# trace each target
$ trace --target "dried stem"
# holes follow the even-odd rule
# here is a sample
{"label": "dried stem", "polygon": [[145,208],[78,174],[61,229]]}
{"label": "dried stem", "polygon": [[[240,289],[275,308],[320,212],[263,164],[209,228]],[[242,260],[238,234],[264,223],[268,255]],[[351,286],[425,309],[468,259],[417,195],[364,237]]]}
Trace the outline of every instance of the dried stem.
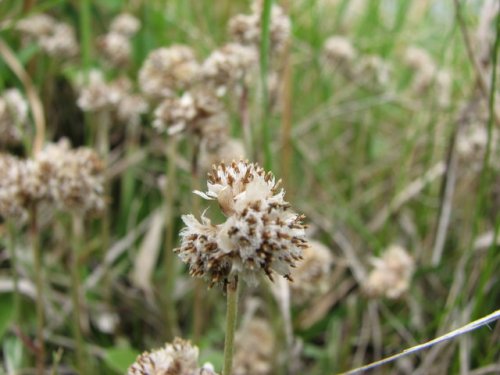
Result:
{"label": "dried stem", "polygon": [[227,302],[226,323],[226,327],[224,349],[224,366],[222,375],[231,375],[234,347],[234,340],[236,328],[238,304],[239,283],[237,276],[227,284]]}
{"label": "dried stem", "polygon": [[33,204],[30,210],[29,236],[31,244],[35,277],[36,295],[36,318],[37,326],[36,367],[37,375],[43,375],[44,373],[45,345],[43,332],[45,319],[44,314],[43,278],[42,273],[42,262],[40,248],[40,242],[37,215],[37,205]]}

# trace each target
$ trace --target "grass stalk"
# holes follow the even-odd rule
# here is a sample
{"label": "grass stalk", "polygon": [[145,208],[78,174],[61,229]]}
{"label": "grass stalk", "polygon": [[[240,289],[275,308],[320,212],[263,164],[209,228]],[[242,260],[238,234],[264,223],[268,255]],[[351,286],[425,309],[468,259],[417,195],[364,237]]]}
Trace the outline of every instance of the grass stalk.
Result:
{"label": "grass stalk", "polygon": [[236,328],[238,304],[239,283],[237,276],[231,280],[227,286],[227,301],[226,324],[224,348],[224,366],[222,375],[231,375],[234,349],[234,340]]}
{"label": "grass stalk", "polygon": [[261,127],[262,141],[264,156],[264,161],[263,163],[266,170],[272,170],[272,162],[271,137],[272,137],[270,125],[269,112],[269,95],[267,81],[269,67],[270,45],[270,26],[271,18],[272,0],[263,0],[263,6],[261,18],[261,33],[260,56],[260,66],[262,98],[262,114]]}
{"label": "grass stalk", "polygon": [[72,220],[72,246],[70,258],[71,278],[71,295],[73,307],[72,322],[73,333],[75,341],[76,357],[76,368],[80,374],[85,374],[85,353],[84,344],[81,326],[81,321],[80,310],[82,306],[79,268],[80,264],[79,258],[82,250],[83,232],[83,224],[81,216],[73,213]]}
{"label": "grass stalk", "polygon": [[40,241],[37,212],[37,205],[33,204],[30,210],[29,234],[33,259],[36,294],[36,365],[36,371],[37,375],[44,375],[45,346],[43,331],[45,322],[43,289],[42,260],[40,246]]}
{"label": "grass stalk", "polygon": [[167,170],[166,169],[167,180],[164,193],[165,199],[165,222],[166,228],[164,249],[165,253],[164,256],[165,278],[166,276],[164,297],[165,301],[165,308],[164,308],[168,339],[173,338],[178,330],[177,328],[175,307],[173,293],[176,275],[175,259],[175,255],[173,251],[174,243],[175,219],[174,210],[174,203],[176,194],[174,181],[176,177],[177,140],[174,136],[167,140],[166,151],[167,160],[166,164]]}

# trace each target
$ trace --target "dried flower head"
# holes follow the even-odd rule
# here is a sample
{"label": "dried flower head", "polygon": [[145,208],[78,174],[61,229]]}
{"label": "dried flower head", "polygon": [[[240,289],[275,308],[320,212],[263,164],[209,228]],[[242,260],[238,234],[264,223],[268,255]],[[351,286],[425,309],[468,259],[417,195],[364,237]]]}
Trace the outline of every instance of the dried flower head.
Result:
{"label": "dried flower head", "polygon": [[351,62],[356,58],[357,52],[349,39],[341,36],[330,36],[325,42],[323,48],[323,56],[327,63],[335,67],[336,66],[349,64]]}
{"label": "dried flower head", "polygon": [[235,348],[233,369],[232,373],[235,375],[272,375],[273,361],[275,353],[275,345],[272,327],[266,320],[259,318],[254,318],[248,320],[236,334],[235,341]]}
{"label": "dried flower head", "polygon": [[[260,44],[261,34],[262,1],[255,1],[252,5],[252,14],[248,15],[237,15],[230,19],[229,24],[229,34],[234,41],[240,44],[247,45],[251,45],[258,48]],[[283,51],[290,38],[291,32],[291,23],[290,19],[279,5],[272,4],[269,30],[270,42],[270,50],[278,54]]]}
{"label": "dried flower head", "polygon": [[131,46],[130,41],[128,36],[115,32],[111,32],[101,36],[98,40],[98,47],[103,57],[108,64],[113,67],[119,67],[127,65],[129,63],[131,54]]}
{"label": "dried flower head", "polygon": [[101,160],[93,150],[83,147],[75,149],[71,149],[68,141],[64,139],[56,143],[47,145],[37,156],[35,160],[47,182],[49,197],[55,204],[58,209],[71,212],[78,212],[84,214],[95,214],[101,212],[105,206],[103,182],[103,174],[104,166]]}
{"label": "dried flower head", "polygon": [[54,18],[48,15],[44,14],[35,14],[28,17],[22,19],[18,21],[15,27],[18,31],[22,33],[24,37],[28,38],[29,40],[33,40],[38,38],[49,37],[52,33],[54,24],[57,22]]}
{"label": "dried flower head", "polygon": [[397,245],[391,245],[384,253],[381,258],[374,258],[372,261],[374,268],[368,276],[363,286],[366,293],[372,297],[380,297],[384,296],[391,299],[396,299],[402,296],[408,289],[409,285],[414,269],[414,259],[409,255],[405,249]]}
{"label": "dried flower head", "polygon": [[333,265],[333,257],[329,248],[317,241],[309,240],[309,247],[303,251],[303,259],[297,263],[297,268],[293,270],[292,275],[295,282],[291,284],[292,300],[294,303],[301,304],[314,297],[326,292],[330,286],[329,284],[331,272],[331,268]]}
{"label": "dried flower head", "polygon": [[40,45],[43,51],[52,57],[67,58],[75,56],[78,52],[79,47],[73,27],[66,23],[62,22],[58,22],[53,18],[45,14],[38,14],[20,20],[16,25],[16,29],[21,32],[28,41],[33,41]]}
{"label": "dried flower head", "polygon": [[54,25],[50,36],[45,37],[41,37],[38,41],[42,49],[50,56],[61,58],[69,58],[77,55],[79,48],[74,29],[70,24],[59,22]]}
{"label": "dried flower head", "polygon": [[223,163],[213,168],[208,177],[208,192],[195,192],[204,198],[217,200],[222,211],[228,217],[224,223],[215,226],[204,216],[200,224],[192,215],[182,216],[186,226],[181,232],[181,247],[175,249],[182,261],[188,264],[192,275],[206,277],[211,284],[218,283],[226,284],[230,275],[240,275],[250,283],[255,283],[258,275],[263,272],[272,280],[272,270],[290,279],[290,268],[295,266],[295,262],[301,258],[302,249],[307,247],[302,217],[291,210],[289,203],[284,200],[284,192],[276,181],[272,173],[266,173],[259,165],[240,160],[227,166]]}
{"label": "dried flower head", "polygon": [[28,116],[28,105],[25,99],[18,89],[9,89],[4,92],[0,99],[0,144],[15,144],[21,141],[23,132]]}
{"label": "dried flower head", "polygon": [[201,76],[204,83],[208,83],[214,86],[219,94],[224,94],[227,88],[247,79],[258,61],[257,50],[253,47],[249,47],[234,43],[229,43],[214,52],[206,59],[201,68]]}
{"label": "dried flower head", "polygon": [[165,98],[161,104],[156,109],[154,113],[155,118],[153,125],[158,131],[170,134],[174,134],[185,131],[200,134],[203,132],[203,127],[208,126],[214,122],[221,122],[225,123],[225,114],[221,103],[218,98],[209,91],[199,91],[187,92],[180,97]]}
{"label": "dried flower head", "polygon": [[79,86],[79,97],[77,101],[78,106],[84,111],[95,112],[109,109],[117,105],[123,97],[127,95],[131,88],[131,82],[126,78],[119,78],[109,83],[105,81],[104,77],[101,71],[97,70],[93,70],[89,72],[88,81],[83,83],[77,82]]}
{"label": "dried flower head", "polygon": [[175,338],[172,344],[166,344],[163,348],[150,352],[146,352],[139,356],[134,364],[129,367],[127,374],[131,375],[217,375],[208,366],[199,368],[197,363],[198,361],[199,350],[196,346],[192,346],[189,342],[179,338]]}
{"label": "dried flower head", "polygon": [[113,33],[117,33],[130,38],[136,34],[140,28],[141,24],[139,20],[131,14],[127,13],[121,13],[112,20],[110,27],[110,31]]}
{"label": "dried flower head", "polygon": [[37,164],[30,160],[22,160],[6,154],[0,154],[0,217],[7,219],[12,219],[18,221],[23,221],[26,219],[28,210],[32,203],[43,198],[46,193],[46,187],[42,180],[42,174]]}
{"label": "dried flower head", "polygon": [[168,48],[162,48],[152,51],[145,60],[139,72],[139,83],[142,91],[149,96],[156,98],[175,96],[177,91],[187,89],[196,79],[199,72],[199,65],[191,48],[183,45],[174,45]]}
{"label": "dried flower head", "polygon": [[387,62],[380,57],[375,55],[369,55],[362,57],[358,66],[357,65],[356,74],[358,79],[370,82],[381,86],[389,84],[390,74],[390,67]]}

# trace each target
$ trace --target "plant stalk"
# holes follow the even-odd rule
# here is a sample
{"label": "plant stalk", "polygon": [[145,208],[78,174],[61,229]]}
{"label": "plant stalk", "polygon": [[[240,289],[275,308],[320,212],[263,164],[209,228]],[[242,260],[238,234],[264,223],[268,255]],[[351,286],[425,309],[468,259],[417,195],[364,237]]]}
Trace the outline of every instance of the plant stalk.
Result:
{"label": "plant stalk", "polygon": [[174,181],[176,177],[177,140],[174,136],[167,141],[166,152],[167,160],[166,164],[167,170],[167,179],[164,192],[165,198],[165,223],[166,227],[164,252],[165,251],[164,259],[165,275],[166,279],[165,286],[165,316],[167,327],[167,333],[168,339],[172,339],[178,331],[176,321],[176,313],[173,295],[176,274],[175,259],[175,255],[173,251],[174,243],[174,216],[175,185]]}
{"label": "plant stalk", "polygon": [[81,324],[80,308],[82,308],[79,267],[79,258],[82,249],[83,227],[82,218],[76,214],[73,214],[72,219],[72,247],[70,256],[71,266],[71,295],[73,306],[73,334],[75,339],[76,353],[76,366],[79,373],[84,374],[86,373],[85,366],[85,352]]}
{"label": "plant stalk", "polygon": [[234,349],[234,340],[236,328],[238,304],[239,284],[237,276],[227,284],[227,302],[226,323],[226,327],[224,349],[224,360],[223,375],[231,375]]}
{"label": "plant stalk", "polygon": [[45,319],[44,314],[43,280],[42,269],[42,261],[40,247],[40,242],[37,215],[37,206],[35,202],[30,209],[29,235],[31,244],[33,260],[36,292],[36,338],[37,342],[36,349],[36,371],[37,375],[44,375],[45,346],[43,332]]}

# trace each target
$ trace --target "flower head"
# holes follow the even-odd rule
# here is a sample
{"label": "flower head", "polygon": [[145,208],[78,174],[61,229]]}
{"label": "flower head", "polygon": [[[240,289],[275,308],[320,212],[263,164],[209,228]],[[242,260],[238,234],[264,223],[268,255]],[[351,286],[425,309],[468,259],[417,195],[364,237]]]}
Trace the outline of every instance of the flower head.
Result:
{"label": "flower head", "polygon": [[365,291],[369,296],[378,297],[384,296],[391,299],[396,299],[400,297],[407,291],[414,269],[414,259],[409,255],[405,249],[397,245],[391,245],[384,253],[381,258],[374,258],[372,261],[374,268],[369,275],[363,286]]}
{"label": "flower head", "polygon": [[208,179],[208,192],[195,192],[204,198],[217,200],[222,211],[227,217],[226,222],[214,226],[206,217],[200,222],[191,215],[182,216],[186,226],[181,233],[182,240],[181,247],[176,249],[182,261],[189,264],[191,275],[207,277],[210,283],[226,283],[231,275],[241,274],[248,282],[254,283],[258,274],[263,272],[272,280],[272,270],[291,280],[290,268],[295,266],[295,262],[301,258],[302,249],[307,247],[302,217],[291,210],[289,203],[284,200],[284,192],[276,181],[272,173],[266,173],[259,165],[240,160],[227,166],[223,163],[213,167]]}
{"label": "flower head", "polygon": [[140,22],[137,18],[132,15],[128,13],[121,13],[112,20],[110,28],[110,32],[117,33],[130,38],[137,33],[141,26]]}
{"label": "flower head", "polygon": [[145,352],[138,357],[135,363],[130,366],[127,373],[129,375],[216,375],[208,366],[199,368],[197,363],[198,361],[199,350],[196,346],[192,346],[189,342],[179,338],[175,338],[172,344],[166,344],[163,348],[150,352]]}
{"label": "flower head", "polygon": [[131,45],[128,36],[115,32],[111,32],[101,36],[98,40],[98,47],[107,63],[108,62],[110,66],[114,67],[118,67],[127,65],[130,59],[131,51]]}
{"label": "flower head", "polygon": [[28,105],[25,99],[18,89],[9,89],[4,92],[0,99],[0,144],[10,144],[19,143],[22,138],[23,128],[27,121],[28,115]]}
{"label": "flower head", "polygon": [[142,91],[149,96],[156,98],[174,96],[177,90],[183,90],[187,88],[193,83],[197,76],[199,71],[199,65],[191,48],[183,45],[174,45],[168,48],[160,48],[152,51],[144,62],[139,72],[139,83]]}

